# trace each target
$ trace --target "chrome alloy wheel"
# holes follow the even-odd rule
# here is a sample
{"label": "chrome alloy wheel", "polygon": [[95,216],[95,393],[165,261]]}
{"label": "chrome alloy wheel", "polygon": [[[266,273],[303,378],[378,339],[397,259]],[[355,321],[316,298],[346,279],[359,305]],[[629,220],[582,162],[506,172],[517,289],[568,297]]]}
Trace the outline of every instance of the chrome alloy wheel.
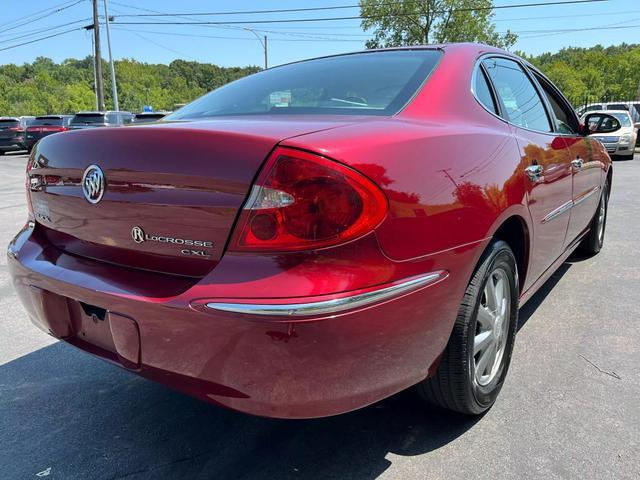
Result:
{"label": "chrome alloy wheel", "polygon": [[477,314],[476,330],[474,339],[473,362],[475,380],[479,386],[485,386],[492,382],[499,370],[505,350],[508,336],[511,313],[511,293],[507,273],[501,268],[496,268],[488,277],[482,295]]}
{"label": "chrome alloy wheel", "polygon": [[604,239],[604,231],[605,225],[606,211],[607,203],[606,205],[607,195],[607,187],[605,186],[602,191],[600,203],[598,209],[597,230],[598,240],[601,246]]}

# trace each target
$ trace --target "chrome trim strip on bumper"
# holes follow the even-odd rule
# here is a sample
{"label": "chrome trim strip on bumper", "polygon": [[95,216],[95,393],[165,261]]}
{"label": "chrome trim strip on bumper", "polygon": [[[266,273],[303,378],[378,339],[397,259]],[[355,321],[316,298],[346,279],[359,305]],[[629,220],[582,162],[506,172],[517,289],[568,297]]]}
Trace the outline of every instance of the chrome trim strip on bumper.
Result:
{"label": "chrome trim strip on bumper", "polygon": [[219,303],[214,302],[206,303],[206,307],[216,310],[254,315],[295,317],[299,316],[320,315],[330,314],[370,305],[432,284],[447,277],[448,271],[437,271],[388,287],[364,293],[336,299],[306,303],[270,304]]}
{"label": "chrome trim strip on bumper", "polygon": [[568,211],[575,206],[579,205],[594,194],[600,190],[600,186],[596,186],[576,199],[575,201],[573,200],[566,202],[555,209],[548,214],[542,219],[542,223],[546,223],[550,221],[564,213]]}

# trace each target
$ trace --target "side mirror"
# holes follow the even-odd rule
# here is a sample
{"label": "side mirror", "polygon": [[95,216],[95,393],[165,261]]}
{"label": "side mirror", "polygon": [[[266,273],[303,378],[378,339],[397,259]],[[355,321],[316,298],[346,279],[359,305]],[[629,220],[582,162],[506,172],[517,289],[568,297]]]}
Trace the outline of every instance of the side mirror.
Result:
{"label": "side mirror", "polygon": [[583,120],[582,131],[583,135],[587,135],[601,133],[611,133],[620,129],[621,125],[617,118],[609,114],[603,113],[590,113],[585,116]]}

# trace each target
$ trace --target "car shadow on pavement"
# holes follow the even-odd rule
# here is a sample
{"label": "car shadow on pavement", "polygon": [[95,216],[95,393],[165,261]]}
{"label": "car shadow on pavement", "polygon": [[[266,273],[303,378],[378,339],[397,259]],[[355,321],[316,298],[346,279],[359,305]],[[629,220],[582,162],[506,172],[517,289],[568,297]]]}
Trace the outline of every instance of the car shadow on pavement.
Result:
{"label": "car shadow on pavement", "polygon": [[533,315],[546,298],[569,270],[573,262],[581,259],[571,259],[560,266],[519,311],[518,326],[518,332],[522,329],[527,322]]}
{"label": "car shadow on pavement", "polygon": [[408,456],[423,454],[443,446],[460,436],[481,419],[462,416],[424,406],[413,391],[409,390],[364,409],[330,418],[310,420],[275,420],[240,414],[193,399],[141,378],[85,354],[64,343],[59,342],[0,366],[0,462],[3,478],[30,478],[50,468],[49,479],[188,478],[275,478],[375,479],[390,466],[393,455]]}

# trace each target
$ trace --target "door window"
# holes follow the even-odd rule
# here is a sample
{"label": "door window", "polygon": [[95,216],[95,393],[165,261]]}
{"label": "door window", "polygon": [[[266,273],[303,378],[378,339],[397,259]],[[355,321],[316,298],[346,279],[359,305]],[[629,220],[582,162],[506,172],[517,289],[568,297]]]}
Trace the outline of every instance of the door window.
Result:
{"label": "door window", "polygon": [[515,61],[503,58],[490,58],[482,62],[497,92],[498,97],[504,106],[504,115],[506,119],[515,125],[536,131],[551,132],[552,128],[544,105],[535,87],[521,66]]}

